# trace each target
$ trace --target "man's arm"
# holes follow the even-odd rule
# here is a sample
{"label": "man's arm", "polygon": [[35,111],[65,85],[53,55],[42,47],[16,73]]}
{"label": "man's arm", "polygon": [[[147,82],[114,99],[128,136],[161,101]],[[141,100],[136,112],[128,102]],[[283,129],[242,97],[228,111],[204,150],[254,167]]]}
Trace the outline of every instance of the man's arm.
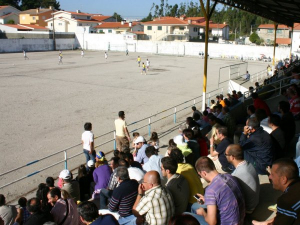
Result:
{"label": "man's arm", "polygon": [[143,215],[140,215],[138,211],[136,210],[139,203],[141,199],[144,194],[144,192],[142,188],[142,184],[140,184],[138,188],[138,194],[135,202],[133,206],[132,212],[135,217],[137,218],[136,223],[138,225],[140,225],[144,223],[145,221],[145,219]]}
{"label": "man's arm", "polygon": [[108,207],[109,211],[114,212],[118,211],[119,201],[120,200],[116,199],[113,195],[109,203]]}
{"label": "man's arm", "polygon": [[197,209],[197,214],[203,216],[206,222],[210,225],[216,225],[217,223],[217,206],[215,205],[207,205],[207,212],[202,208]]}
{"label": "man's arm", "polygon": [[253,220],[252,223],[254,225],[273,225],[274,223],[273,224],[274,220],[274,219],[274,218],[267,221],[260,222]]}
{"label": "man's arm", "polygon": [[126,126],[124,129],[124,131],[127,137],[129,142],[131,141],[130,135]]}

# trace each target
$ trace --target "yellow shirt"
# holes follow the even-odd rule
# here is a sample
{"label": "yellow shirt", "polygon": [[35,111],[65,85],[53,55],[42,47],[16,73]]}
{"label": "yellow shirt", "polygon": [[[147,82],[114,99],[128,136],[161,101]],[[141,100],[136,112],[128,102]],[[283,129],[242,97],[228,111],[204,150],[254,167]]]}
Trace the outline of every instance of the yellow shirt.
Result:
{"label": "yellow shirt", "polygon": [[141,58],[138,58],[137,61],[140,62],[141,60]]}
{"label": "yellow shirt", "polygon": [[178,163],[178,168],[176,172],[176,173],[180,174],[187,180],[189,185],[190,191],[189,203],[194,203],[198,201],[193,197],[193,196],[198,193],[203,195],[204,193],[204,192],[203,186],[198,175],[197,174],[196,170],[190,164],[184,163]]}
{"label": "yellow shirt", "polygon": [[123,137],[125,137],[125,129],[127,126],[125,120],[123,120],[119,118],[120,119],[116,119],[115,122],[116,136]]}

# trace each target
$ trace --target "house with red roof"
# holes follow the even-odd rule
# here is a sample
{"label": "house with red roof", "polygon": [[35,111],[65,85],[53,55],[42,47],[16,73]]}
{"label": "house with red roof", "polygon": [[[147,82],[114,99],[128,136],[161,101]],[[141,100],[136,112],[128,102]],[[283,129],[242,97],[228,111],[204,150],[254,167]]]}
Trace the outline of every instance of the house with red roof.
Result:
{"label": "house with red roof", "polygon": [[0,24],[6,24],[13,21],[15,25],[19,23],[19,16],[20,10],[17,9],[11,6],[7,5],[3,6],[0,6]]}
{"label": "house with red roof", "polygon": [[118,22],[103,22],[98,25],[94,27],[97,31],[97,33],[114,34],[120,34],[128,32],[143,32],[143,25],[139,22],[127,22],[123,20],[124,21]]}
{"label": "house with red roof", "polygon": [[52,8],[52,6],[48,7],[50,8],[43,8],[31,9],[20,12],[19,17],[20,24],[35,25],[46,27],[47,25],[47,24],[46,20],[52,17],[52,13],[56,11],[56,10]]}
{"label": "house with red roof", "polygon": [[[262,24],[258,26],[257,32],[258,36],[263,39],[265,43],[269,44],[274,43],[274,36],[275,28],[274,24]],[[279,24],[276,33],[276,43],[279,45],[290,45],[291,43],[291,28],[285,25]]]}
{"label": "house with red roof", "polygon": [[58,11],[53,13],[53,18],[46,20],[48,29],[53,30],[54,27],[55,32],[73,32],[75,33],[78,29],[83,30],[88,33],[93,33],[97,31],[93,28],[96,26],[100,23],[99,19],[95,19],[95,15],[87,13],[84,13],[78,10],[76,12],[66,11]]}
{"label": "house with red roof", "polygon": [[[176,17],[162,17],[156,18],[152,21],[142,23],[144,26],[144,32],[147,36],[149,40],[158,41],[189,41],[192,39],[198,40],[202,38],[204,42],[205,22],[205,17],[187,17],[183,15],[178,18]],[[209,23],[209,36],[216,36],[221,37],[224,39],[228,39],[229,33],[229,29],[228,25],[224,24],[214,24],[211,20]]]}

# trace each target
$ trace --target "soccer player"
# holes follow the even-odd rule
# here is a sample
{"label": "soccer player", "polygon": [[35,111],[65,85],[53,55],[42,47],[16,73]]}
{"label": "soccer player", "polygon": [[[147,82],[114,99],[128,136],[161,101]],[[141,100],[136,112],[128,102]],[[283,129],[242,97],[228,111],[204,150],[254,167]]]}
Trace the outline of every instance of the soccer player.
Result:
{"label": "soccer player", "polygon": [[82,59],[84,56],[84,51],[82,49],[81,54]]}
{"label": "soccer player", "polygon": [[139,55],[137,59],[137,61],[140,68],[141,59]]}
{"label": "soccer player", "polygon": [[24,49],[23,52],[25,61],[26,59],[30,60],[29,59],[26,54],[26,51]]}
{"label": "soccer player", "polygon": [[146,65],[147,70],[149,70],[150,64],[150,62],[147,58]]}
{"label": "soccer player", "polygon": [[60,50],[59,56],[59,60],[58,64],[63,64],[62,59],[62,57],[63,59],[62,54]]}
{"label": "soccer player", "polygon": [[108,57],[107,52],[105,52],[105,59],[109,58]]}
{"label": "soccer player", "polygon": [[142,63],[142,73],[141,74],[145,73],[145,75],[147,75],[146,72],[146,67],[144,63]]}

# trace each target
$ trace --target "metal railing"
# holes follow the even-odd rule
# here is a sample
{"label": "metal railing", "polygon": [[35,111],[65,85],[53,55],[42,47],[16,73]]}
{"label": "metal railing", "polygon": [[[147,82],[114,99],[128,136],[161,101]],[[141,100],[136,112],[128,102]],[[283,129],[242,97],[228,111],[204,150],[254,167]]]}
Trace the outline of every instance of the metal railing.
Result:
{"label": "metal railing", "polygon": [[[171,107],[149,116],[139,120],[130,123],[128,126],[129,127],[136,125],[144,121],[148,122],[146,124],[131,130],[130,133],[132,133],[143,128],[148,127],[148,135],[151,136],[151,127],[153,124],[172,116],[173,118],[173,122],[176,123],[177,121],[177,115],[178,113],[190,108],[191,106],[195,106],[196,102],[200,104],[202,104],[202,95],[201,95],[191,99],[183,102],[175,106]],[[4,176],[21,169],[27,168],[39,162],[44,161],[52,157],[63,153],[64,157],[64,160],[59,160],[52,164],[44,167],[21,177],[16,179],[1,186],[0,185],[0,189],[9,186],[22,180],[26,179],[55,166],[61,163],[65,163],[64,164],[65,169],[68,169],[68,160],[72,159],[82,154],[82,151],[76,154],[68,157],[68,151],[83,144],[79,143],[74,145],[73,145],[64,149],[51,154],[18,167],[0,174],[0,180]],[[116,149],[116,134],[114,129],[103,134],[99,135],[94,138],[95,140],[103,137],[109,135],[113,137],[95,146],[97,148],[106,144],[113,142],[113,148]],[[216,89],[211,91],[207,93],[208,99],[207,105],[210,106],[210,99],[219,94],[223,93],[223,87],[219,93],[220,89]],[[162,114],[168,113],[166,115],[162,115]],[[161,115],[162,117],[157,119]],[[197,102],[198,99],[201,99]]]}
{"label": "metal railing", "polygon": [[267,76],[268,78],[268,72],[265,68],[265,70],[263,70],[252,75],[250,75],[250,80],[252,83],[261,81],[265,79]]}

